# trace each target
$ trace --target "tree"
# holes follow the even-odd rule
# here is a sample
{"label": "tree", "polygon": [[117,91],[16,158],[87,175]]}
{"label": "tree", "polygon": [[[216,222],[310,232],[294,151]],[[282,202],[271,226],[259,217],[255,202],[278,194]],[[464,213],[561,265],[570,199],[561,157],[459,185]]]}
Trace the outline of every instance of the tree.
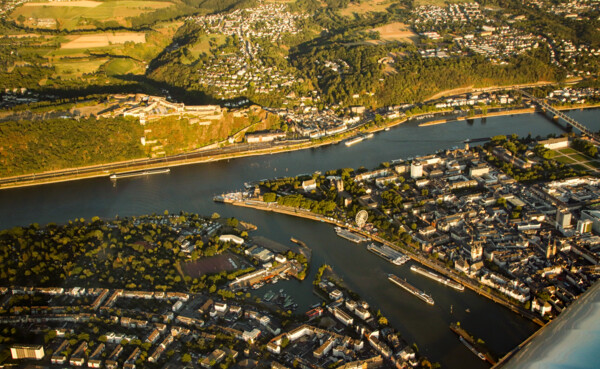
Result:
{"label": "tree", "polygon": [[182,363],[187,363],[191,362],[191,358],[190,354],[186,353],[187,354],[182,355],[181,360]]}

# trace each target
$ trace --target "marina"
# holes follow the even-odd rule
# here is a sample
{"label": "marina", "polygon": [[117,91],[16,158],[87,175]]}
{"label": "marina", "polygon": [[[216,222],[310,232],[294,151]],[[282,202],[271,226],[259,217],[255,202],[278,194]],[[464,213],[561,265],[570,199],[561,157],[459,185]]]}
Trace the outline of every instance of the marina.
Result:
{"label": "marina", "polygon": [[170,173],[170,168],[158,168],[160,169],[155,169],[135,171],[120,173],[115,173],[111,174],[109,178],[112,180],[134,177],[158,174]]}
{"label": "marina", "polygon": [[400,279],[400,278],[393,274],[388,274],[388,280],[400,287],[429,304],[434,306],[434,301],[431,296],[430,296],[424,292],[413,286],[404,280]]}
{"label": "marina", "polygon": [[386,245],[379,246],[373,243],[372,243],[367,246],[368,250],[377,255],[381,257],[398,266],[402,265],[407,262],[411,258],[406,255],[398,251],[397,251]]}
{"label": "marina", "polygon": [[448,278],[442,276],[430,271],[416,265],[412,265],[410,269],[414,272],[436,281],[459,291],[464,291],[464,287],[463,285]]}
{"label": "marina", "polygon": [[335,227],[336,234],[341,237],[345,239],[355,243],[359,243],[367,241],[367,238],[354,233],[346,229],[339,227]]}

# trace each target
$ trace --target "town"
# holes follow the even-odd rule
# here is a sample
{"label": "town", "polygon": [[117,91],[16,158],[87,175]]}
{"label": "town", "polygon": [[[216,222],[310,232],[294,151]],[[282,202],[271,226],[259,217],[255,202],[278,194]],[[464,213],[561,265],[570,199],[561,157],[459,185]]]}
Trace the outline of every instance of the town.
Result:
{"label": "town", "polygon": [[[240,193],[224,194],[215,200],[242,206],[247,206],[329,222],[410,255],[423,264],[535,321],[551,319],[566,308],[598,278],[600,214],[600,179],[587,173],[596,173],[600,163],[595,158],[597,151],[580,139],[563,137],[537,141],[502,136],[494,138],[482,147],[448,150],[431,155],[383,163],[381,167],[372,171],[347,169],[301,177],[265,180]],[[560,156],[572,154],[586,156],[583,171],[568,169],[558,162]],[[354,223],[354,216],[360,211],[368,211],[368,222],[363,225]],[[547,176],[534,170],[546,167]],[[587,157],[584,147],[590,147]]]}
{"label": "town", "polygon": [[[421,356],[388,325],[387,320],[341,283],[329,265],[320,267],[314,286],[320,301],[305,312],[292,313],[298,308],[292,297],[282,290],[268,290],[262,299],[253,292],[266,285],[275,286],[279,281],[291,278],[304,280],[310,259],[310,250],[302,241],[294,240],[296,246],[287,246],[247,235],[257,227],[234,218],[222,219],[216,214],[208,218],[186,213],[172,215],[164,214],[108,221],[79,219],[67,226],[29,229],[33,231],[23,240],[33,247],[35,239],[52,233],[68,244],[69,236],[87,242],[80,266],[70,266],[61,287],[53,287],[50,277],[69,247],[62,243],[48,246],[56,249],[54,259],[36,265],[32,270],[12,269],[13,261],[4,259],[11,276],[3,274],[1,278],[18,283],[25,280],[30,285],[11,285],[0,288],[0,322],[3,342],[9,344],[1,354],[4,365],[24,365],[35,362],[46,364],[96,368],[177,367],[184,366],[218,368],[256,366],[280,368],[301,366],[311,368],[330,366],[338,368],[373,367],[416,367],[429,365],[427,359]],[[13,234],[5,232],[0,238],[3,243],[10,243]],[[107,250],[99,241],[105,238],[115,243]],[[125,274],[123,260],[129,260],[133,270]],[[111,261],[109,266],[94,256],[99,254]],[[37,261],[45,251],[41,249],[31,256]],[[104,279],[106,266],[111,269],[109,279]],[[155,272],[156,267],[163,271],[163,276]],[[165,267],[172,262],[177,268]]]}

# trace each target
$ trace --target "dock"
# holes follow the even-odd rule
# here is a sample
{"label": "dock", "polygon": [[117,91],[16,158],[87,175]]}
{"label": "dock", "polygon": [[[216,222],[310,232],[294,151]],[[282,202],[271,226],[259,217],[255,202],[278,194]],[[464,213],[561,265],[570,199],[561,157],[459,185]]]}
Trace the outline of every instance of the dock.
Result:
{"label": "dock", "polygon": [[449,328],[455,333],[459,336],[459,340],[472,352],[476,355],[482,360],[486,361],[493,365],[497,364],[497,360],[483,347],[476,342],[471,335],[470,335],[462,328],[457,324],[452,323]]}

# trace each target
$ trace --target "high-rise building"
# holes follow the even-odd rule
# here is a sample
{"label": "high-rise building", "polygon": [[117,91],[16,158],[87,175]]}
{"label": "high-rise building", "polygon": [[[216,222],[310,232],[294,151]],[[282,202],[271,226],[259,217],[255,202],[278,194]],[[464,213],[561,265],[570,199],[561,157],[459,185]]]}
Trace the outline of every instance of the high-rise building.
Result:
{"label": "high-rise building", "polygon": [[556,215],[556,220],[557,228],[560,228],[565,229],[570,227],[571,225],[571,218],[572,216],[570,212],[564,209],[558,209]]}
{"label": "high-rise building", "polygon": [[43,359],[44,355],[44,350],[43,346],[39,345],[14,345],[10,348],[11,354],[13,359],[34,359],[39,360]]}
{"label": "high-rise building", "polygon": [[577,224],[577,228],[576,229],[578,233],[582,234],[589,233],[592,231],[593,225],[593,221],[589,219],[580,219]]}
{"label": "high-rise building", "polygon": [[419,178],[423,176],[423,168],[422,164],[418,161],[413,161],[411,165],[410,174],[411,174],[411,178]]}

